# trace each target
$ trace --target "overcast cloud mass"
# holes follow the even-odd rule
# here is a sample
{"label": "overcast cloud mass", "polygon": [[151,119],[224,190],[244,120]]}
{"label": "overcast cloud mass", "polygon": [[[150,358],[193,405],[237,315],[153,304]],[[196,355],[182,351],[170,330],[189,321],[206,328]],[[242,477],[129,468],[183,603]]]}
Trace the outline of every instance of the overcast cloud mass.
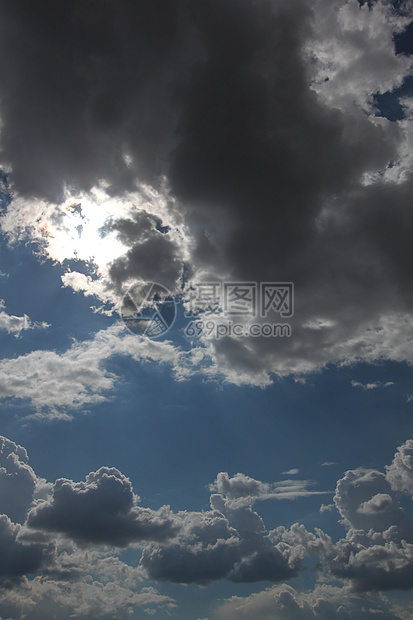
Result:
{"label": "overcast cloud mass", "polygon": [[10,175],[14,198],[2,220],[3,230],[12,238],[42,238],[43,253],[61,260],[74,257],[68,234],[87,237],[81,217],[83,202],[90,203],[101,217],[100,257],[89,242],[75,256],[98,261],[98,276],[67,273],[64,284],[116,303],[117,295],[135,280],[157,281],[178,292],[183,279],[253,281],[293,281],[295,286],[294,347],[286,340],[264,338],[223,338],[208,344],[207,351],[212,366],[230,381],[265,384],[273,373],[305,372],[331,362],[384,359],[412,360],[405,346],[412,305],[410,268],[411,125],[409,96],[402,99],[403,117],[396,123],[382,115],[374,97],[400,87],[411,68],[410,57],[395,50],[395,38],[410,22],[411,4],[395,7],[388,1],[360,4],[354,0],[329,2],[169,2],[157,1],[132,4],[101,2],[98,10],[92,2],[26,3],[2,2],[1,43],[1,158]]}
{"label": "overcast cloud mass", "polygon": [[[231,468],[240,427],[228,421],[226,450],[207,445],[216,469],[197,467],[197,453],[162,462],[163,436],[171,418],[189,448],[203,431],[182,426],[172,394],[164,429],[139,428],[169,473],[175,472],[176,505],[163,500],[155,485],[138,496],[133,481],[150,483],[158,475],[137,451],[129,457],[131,475],[124,473],[124,447],[118,439],[119,463],[101,458],[102,427],[86,440],[90,464],[76,453],[50,471],[38,454],[39,476],[34,472],[24,446],[33,424],[74,424],[94,411],[113,410],[114,425],[121,424],[125,403],[146,423],[163,395],[162,376],[195,386],[186,405],[202,413],[202,390],[272,388],[277,385],[312,386],[313,373],[395,364],[404,369],[413,364],[413,86],[412,0],[55,0],[0,0],[0,334],[5,343],[0,364],[0,399],[9,425],[0,439],[0,614],[3,618],[119,618],[179,614],[178,587],[227,585],[208,608],[212,620],[248,618],[267,619],[382,618],[407,620],[413,613],[413,604],[404,597],[413,585],[413,442],[401,428],[378,447],[376,456],[338,470],[333,441],[339,428],[320,429],[316,468],[307,473],[294,444],[290,450],[297,460],[279,463],[277,451],[269,452],[267,477]],[[291,337],[235,336],[209,337],[183,333],[182,317],[190,308],[193,283],[294,283]],[[133,284],[159,283],[171,292],[181,317],[165,338],[153,339],[127,331],[121,320],[123,297]],[[352,403],[390,399],[399,386],[396,374],[372,379],[362,374],[348,381],[349,429]],[[181,494],[180,467],[197,475],[197,489],[209,489],[209,504]],[[366,424],[354,427],[354,443],[372,442]],[[280,437],[285,429],[281,398],[273,407]],[[293,507],[306,500],[308,523],[293,515]],[[264,452],[245,435],[244,454]],[[225,309],[222,300],[209,320],[214,327]],[[267,429],[258,404],[253,408],[264,437]],[[132,367],[135,371],[139,392],[128,391]],[[290,411],[298,411],[301,402],[290,389]],[[339,406],[327,388],[332,419]],[[244,329],[250,329],[252,318],[237,316]],[[378,412],[377,428],[387,432]],[[407,404],[413,397],[404,390],[402,397]],[[255,317],[261,326],[270,319]]]}

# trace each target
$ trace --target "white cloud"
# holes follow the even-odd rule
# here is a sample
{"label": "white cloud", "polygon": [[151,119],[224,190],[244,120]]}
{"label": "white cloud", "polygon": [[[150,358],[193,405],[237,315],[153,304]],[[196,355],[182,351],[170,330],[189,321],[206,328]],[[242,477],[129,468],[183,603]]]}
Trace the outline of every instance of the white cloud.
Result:
{"label": "white cloud", "polygon": [[32,504],[37,482],[37,478],[33,470],[28,463],[28,457],[25,449],[4,437],[0,437],[0,514],[5,514],[9,516],[12,521],[22,523],[25,519],[28,509]]}
{"label": "white cloud", "polygon": [[400,506],[398,498],[384,474],[376,470],[360,468],[345,473],[344,477],[338,480],[334,500],[336,506],[347,525],[356,530],[383,532],[392,526],[398,526],[401,536],[413,539],[413,520],[406,515]]}
{"label": "white cloud", "polygon": [[392,463],[391,465],[386,467],[386,477],[393,489],[397,491],[406,492],[413,496],[413,440],[407,440],[404,444],[398,447]]}
{"label": "white cloud", "polygon": [[[293,500],[299,497],[305,497],[313,495],[321,495],[329,492],[312,490],[309,488],[313,483],[307,480],[288,479],[270,484],[262,482],[240,473],[235,474],[232,478],[225,472],[220,472],[214,484],[210,485],[210,490],[216,490],[221,494],[226,495],[226,502],[228,506],[239,506],[253,504],[256,500],[277,499],[288,499]],[[299,470],[295,469],[285,473],[292,473],[295,475]]]}
{"label": "white cloud", "polygon": [[397,620],[401,618],[388,599],[380,595],[357,595],[348,588],[343,588],[326,585],[317,585],[311,592],[300,592],[289,586],[285,584],[269,588],[246,597],[234,596],[218,605],[216,612],[218,617],[223,620],[240,620],[244,619],[267,620],[309,620],[313,618],[319,620],[331,620],[331,618],[342,618],[375,619],[379,617],[384,617],[388,620]]}
{"label": "white cloud", "polygon": [[408,490],[398,474],[399,460],[408,446],[405,444],[398,449],[392,465],[388,467],[386,475],[378,471],[360,468],[346,473],[344,477],[338,481],[334,498],[335,504],[348,530],[345,538],[341,539],[334,545],[325,546],[323,554],[323,562],[333,576],[350,581],[354,589],[359,591],[399,589],[410,589],[413,572],[413,519],[405,513],[400,504],[400,490]]}
{"label": "white cloud", "polygon": [[363,503],[359,505],[358,511],[365,514],[374,514],[386,511],[393,503],[393,499],[389,494],[383,493],[378,493],[370,499]]}
{"label": "white cloud", "polygon": [[[70,258],[84,261],[88,267],[88,273],[77,272],[70,269],[62,276],[63,285],[89,296],[95,296],[102,302],[115,306],[119,305],[120,291],[126,292],[127,287],[138,279],[161,282],[173,291],[182,274],[183,261],[187,258],[186,235],[174,203],[165,190],[157,191],[141,183],[135,190],[121,197],[111,197],[102,186],[94,186],[89,193],[82,192],[74,193],[66,189],[64,201],[55,204],[39,200],[28,200],[21,197],[15,198],[10,209],[0,217],[0,229],[11,243],[29,238],[38,243],[41,255],[62,263]],[[167,233],[159,231],[160,225]]]}
{"label": "white cloud", "polygon": [[37,323],[39,322],[32,322],[29,317],[25,314],[22,316],[9,315],[5,310],[5,304],[4,300],[0,300],[0,330],[3,330],[18,337],[22,331],[39,328],[44,329],[51,326],[45,322]]}
{"label": "white cloud", "polygon": [[170,343],[150,341],[127,333],[122,324],[116,324],[111,328],[98,332],[91,341],[76,342],[66,351],[61,354],[46,350],[38,350],[18,357],[0,360],[0,397],[5,398],[28,399],[35,408],[39,417],[59,417],[69,419],[75,411],[85,406],[102,402],[110,398],[110,392],[114,389],[119,378],[113,373],[106,370],[105,363],[111,356],[118,354],[129,356],[138,361],[154,361],[172,364],[178,379],[192,374],[191,362],[195,352],[186,353],[174,348]]}
{"label": "white cloud", "polygon": [[160,593],[153,587],[128,588],[116,578],[108,582],[101,579],[94,579],[90,576],[82,580],[76,581],[62,581],[37,577],[31,580],[25,580],[13,589],[7,588],[1,590],[1,596],[2,600],[0,608],[5,617],[28,617],[32,620],[42,620],[47,617],[58,617],[65,620],[75,617],[84,618],[100,618],[104,620],[110,620],[115,617],[120,620],[125,620],[130,617],[136,608],[153,605],[151,609],[155,611],[171,612],[176,608],[176,604],[170,596]]}
{"label": "white cloud", "polygon": [[325,0],[316,0],[316,18],[313,23],[313,34],[307,45],[307,52],[315,62],[310,66],[313,73],[313,87],[320,96],[333,105],[347,110],[355,103],[366,108],[373,93],[390,91],[401,84],[404,76],[409,72],[411,65],[410,59],[403,55],[396,56],[394,52],[393,32],[401,32],[409,22],[411,15],[403,17],[394,13],[390,3],[380,1],[375,4],[372,11],[367,2],[362,6],[356,1],[337,0],[334,5]]}
{"label": "white cloud", "polygon": [[292,468],[292,469],[282,472],[285,475],[296,475],[298,474],[300,470],[297,468]]}
{"label": "white cloud", "polygon": [[378,382],[364,384],[354,380],[352,380],[350,384],[354,387],[359,387],[363,389],[364,390],[369,390],[376,389],[380,387],[389,387],[395,384],[393,383],[395,382],[384,382],[386,383]]}

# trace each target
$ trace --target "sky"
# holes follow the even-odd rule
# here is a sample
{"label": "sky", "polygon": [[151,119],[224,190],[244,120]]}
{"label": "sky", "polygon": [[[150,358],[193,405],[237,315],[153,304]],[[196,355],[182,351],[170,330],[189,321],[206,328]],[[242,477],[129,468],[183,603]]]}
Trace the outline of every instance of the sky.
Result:
{"label": "sky", "polygon": [[0,620],[93,619],[265,620],[408,619],[413,617],[413,210],[413,3],[409,0],[138,0],[0,0]]}

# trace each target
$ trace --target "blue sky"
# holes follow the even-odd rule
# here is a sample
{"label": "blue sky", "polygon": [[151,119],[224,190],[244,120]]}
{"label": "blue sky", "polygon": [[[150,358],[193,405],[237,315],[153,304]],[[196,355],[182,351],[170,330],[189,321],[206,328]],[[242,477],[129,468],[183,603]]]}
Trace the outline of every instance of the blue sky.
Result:
{"label": "blue sky", "polygon": [[[17,4],[0,1],[0,236],[0,616],[6,618],[178,618],[184,620],[378,618],[406,620],[413,614],[413,448],[411,191],[413,182],[411,61],[413,12],[410,3],[317,0],[311,8],[304,2],[204,2],[190,8],[186,2],[122,3],[102,2],[99,13],[93,3]],[[274,284],[277,304],[264,317],[257,311],[230,315],[223,290]],[[161,284],[176,302],[177,321],[154,339],[144,331],[156,308],[165,309],[159,296],[140,306],[140,291],[149,291],[153,282]],[[204,327],[195,339],[186,335],[194,290],[222,284],[215,314],[202,307],[193,319]],[[251,336],[251,328],[282,322],[291,328],[291,336]],[[294,284],[294,313],[282,312],[290,284]],[[232,320],[245,335],[219,336]],[[139,333],[130,332],[121,317],[131,311]]]}

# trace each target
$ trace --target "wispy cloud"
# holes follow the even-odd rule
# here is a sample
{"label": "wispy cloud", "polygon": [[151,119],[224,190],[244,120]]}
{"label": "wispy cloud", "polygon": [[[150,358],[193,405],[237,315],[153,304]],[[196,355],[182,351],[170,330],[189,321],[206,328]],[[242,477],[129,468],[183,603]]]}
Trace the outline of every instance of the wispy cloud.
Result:
{"label": "wispy cloud", "polygon": [[298,474],[300,470],[297,468],[293,468],[283,472],[282,471],[283,475],[296,475]]}
{"label": "wispy cloud", "polygon": [[376,389],[382,387],[386,388],[394,385],[394,382],[376,382],[364,384],[360,382],[353,380],[352,379],[351,384],[352,386],[361,388],[364,390],[369,390]]}

